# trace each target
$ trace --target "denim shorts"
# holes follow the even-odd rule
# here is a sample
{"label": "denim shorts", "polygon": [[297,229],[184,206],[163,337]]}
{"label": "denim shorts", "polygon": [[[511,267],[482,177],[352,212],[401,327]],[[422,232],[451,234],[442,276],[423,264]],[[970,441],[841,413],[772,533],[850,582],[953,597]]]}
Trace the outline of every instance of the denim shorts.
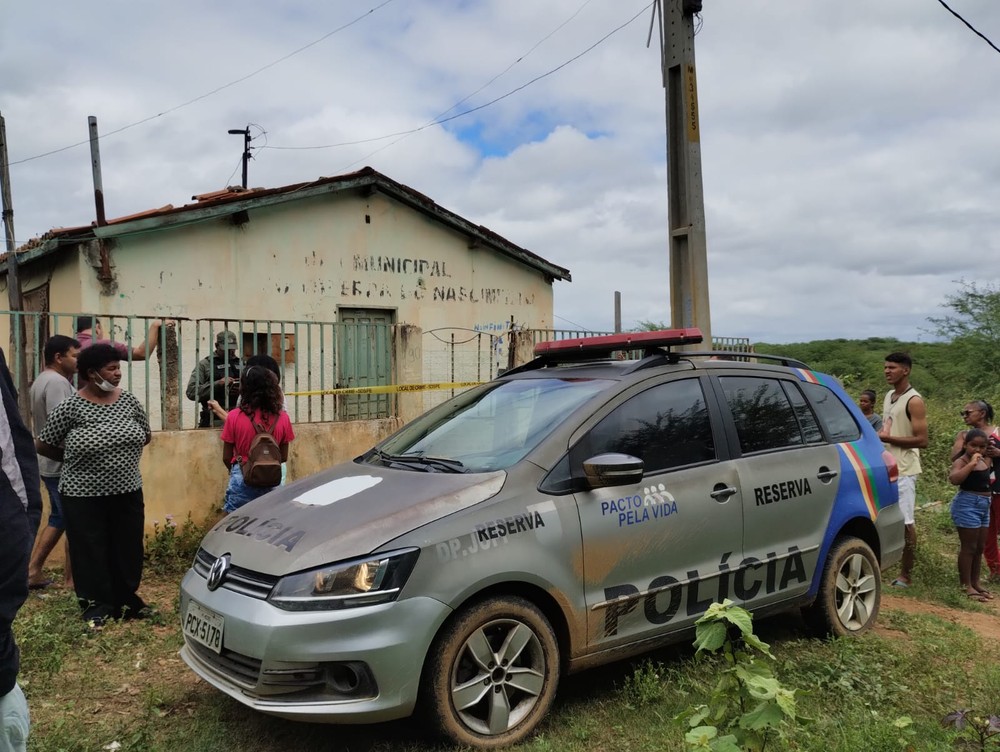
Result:
{"label": "denim shorts", "polygon": [[249,486],[244,482],[240,463],[234,463],[231,467],[229,483],[225,494],[224,511],[230,513],[238,509],[249,502],[273,490],[273,488],[262,488]]}
{"label": "denim shorts", "polygon": [[985,528],[989,526],[990,514],[990,497],[960,490],[951,501],[951,515],[955,525],[960,528]]}
{"label": "denim shorts", "polygon": [[47,526],[61,531],[65,530],[65,524],[63,520],[62,507],[62,498],[58,489],[59,477],[54,477],[40,476],[47,490],[50,503],[50,511]]}

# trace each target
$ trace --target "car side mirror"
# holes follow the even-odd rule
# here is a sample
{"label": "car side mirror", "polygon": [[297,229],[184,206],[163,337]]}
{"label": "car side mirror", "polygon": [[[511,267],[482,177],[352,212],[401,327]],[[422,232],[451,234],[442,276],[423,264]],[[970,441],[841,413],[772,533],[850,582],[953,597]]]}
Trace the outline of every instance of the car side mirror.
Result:
{"label": "car side mirror", "polygon": [[631,455],[616,453],[607,453],[593,457],[583,462],[583,468],[589,488],[593,489],[631,485],[639,483],[644,477],[644,461]]}

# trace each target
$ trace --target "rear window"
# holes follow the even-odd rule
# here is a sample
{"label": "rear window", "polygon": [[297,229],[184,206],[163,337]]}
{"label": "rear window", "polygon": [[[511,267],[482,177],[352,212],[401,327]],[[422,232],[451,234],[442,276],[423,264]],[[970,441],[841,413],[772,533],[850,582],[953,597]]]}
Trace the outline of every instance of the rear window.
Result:
{"label": "rear window", "polygon": [[861,437],[861,430],[850,411],[830,389],[820,384],[804,383],[803,387],[808,398],[823,425],[830,440],[836,442],[854,441]]}
{"label": "rear window", "polygon": [[804,445],[806,442],[797,412],[782,387],[780,380],[760,377],[721,377],[720,381],[727,402],[732,414],[741,449],[744,454]]}

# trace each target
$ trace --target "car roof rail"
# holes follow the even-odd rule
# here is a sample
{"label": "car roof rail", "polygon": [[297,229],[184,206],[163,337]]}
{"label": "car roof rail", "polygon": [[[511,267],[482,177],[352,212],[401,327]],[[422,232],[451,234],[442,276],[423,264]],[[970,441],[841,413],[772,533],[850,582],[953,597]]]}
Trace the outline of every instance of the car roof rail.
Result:
{"label": "car roof rail", "polygon": [[683,350],[675,351],[670,348],[696,345],[704,340],[701,331],[696,328],[625,333],[540,342],[534,346],[535,358],[529,362],[502,372],[502,376],[526,372],[563,364],[580,364],[588,362],[614,362],[619,353],[642,351],[641,358],[624,363],[626,374],[662,365],[676,364],[682,359],[688,360],[694,357],[706,357],[720,360],[747,361],[771,361],[783,366],[811,370],[805,363],[790,357],[743,351],[718,350],[696,351]]}
{"label": "car roof rail", "polygon": [[625,375],[646,369],[663,365],[670,365],[677,364],[681,359],[684,353],[665,350],[658,348],[644,350],[642,357],[638,360],[631,361],[624,370]]}
{"label": "car roof rail", "polygon": [[808,365],[797,359],[786,356],[754,352],[711,350],[709,351],[685,351],[679,354],[685,357],[706,357],[710,359],[746,362],[763,360],[772,361],[782,366],[812,370]]}

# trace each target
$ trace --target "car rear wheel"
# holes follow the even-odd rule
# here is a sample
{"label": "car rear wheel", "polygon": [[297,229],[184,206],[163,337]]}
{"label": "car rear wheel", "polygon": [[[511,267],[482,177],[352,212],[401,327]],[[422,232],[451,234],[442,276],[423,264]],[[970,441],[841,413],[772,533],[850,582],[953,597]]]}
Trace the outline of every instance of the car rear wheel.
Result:
{"label": "car rear wheel", "polygon": [[422,692],[430,720],[437,731],[459,744],[482,749],[491,749],[517,743],[531,734],[550,707],[557,687],[560,669],[559,648],[550,624],[538,608],[524,598],[500,595],[469,606],[444,628],[432,647],[424,672]]}
{"label": "car rear wheel", "polygon": [[818,634],[839,636],[858,635],[868,631],[875,622],[880,606],[881,581],[879,565],[874,553],[868,544],[858,538],[848,537],[836,540],[828,555],[816,601],[804,611],[804,615],[811,628]]}

